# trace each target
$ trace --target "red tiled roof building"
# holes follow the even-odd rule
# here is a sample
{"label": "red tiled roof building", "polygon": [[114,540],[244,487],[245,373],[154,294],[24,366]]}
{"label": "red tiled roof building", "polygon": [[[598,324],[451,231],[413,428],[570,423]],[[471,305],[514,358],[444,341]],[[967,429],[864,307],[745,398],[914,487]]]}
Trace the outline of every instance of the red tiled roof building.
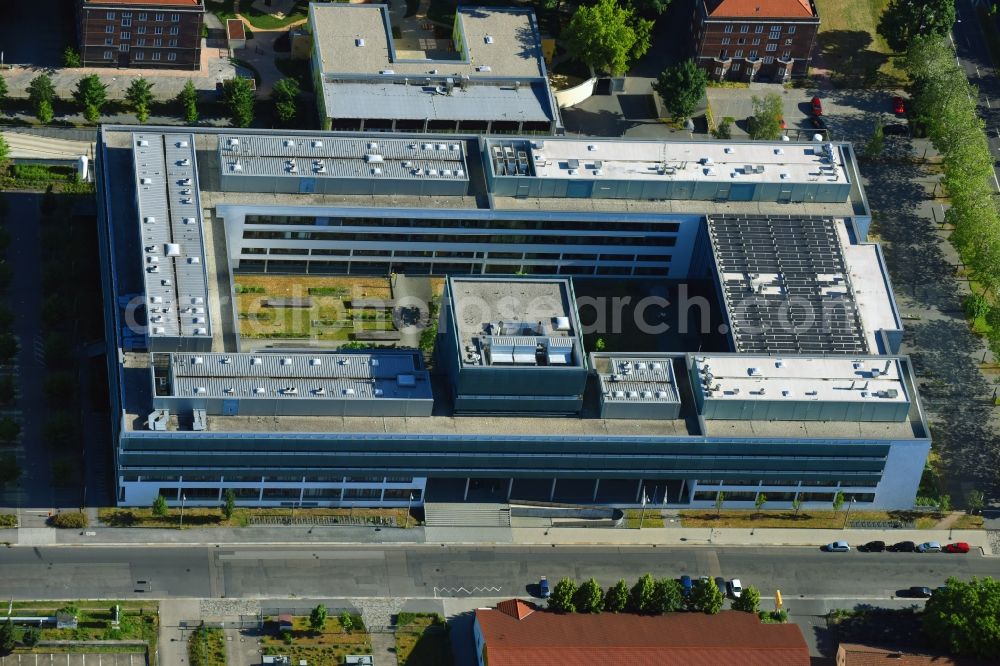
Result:
{"label": "red tiled roof building", "polygon": [[807,75],[820,22],[813,0],[697,0],[691,27],[694,42],[694,56],[697,63],[709,73],[710,78],[717,80],[781,82]]}
{"label": "red tiled roof building", "polygon": [[606,613],[598,614],[561,614],[540,609],[521,600],[511,600],[499,603],[496,609],[477,609],[474,631],[479,666],[724,666],[809,666],[810,659],[807,646],[799,628],[794,625],[764,625],[754,615],[737,611],[724,611],[716,615],[697,613],[673,613],[657,616]]}

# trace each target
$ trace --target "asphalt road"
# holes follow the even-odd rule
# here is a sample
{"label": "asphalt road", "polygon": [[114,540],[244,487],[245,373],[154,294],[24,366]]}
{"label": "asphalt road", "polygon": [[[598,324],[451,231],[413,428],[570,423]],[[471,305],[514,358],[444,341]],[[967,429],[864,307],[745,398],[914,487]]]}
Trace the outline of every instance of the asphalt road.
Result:
{"label": "asphalt road", "polygon": [[[979,90],[979,113],[986,125],[986,131],[995,160],[995,171],[998,164],[996,158],[1000,157],[1000,81],[994,71],[990,53],[972,5],[968,0],[960,0],[956,5],[958,22],[954,26],[952,35],[959,62],[969,79]],[[994,183],[1000,192],[1000,179]],[[993,25],[994,30],[999,29]]]}
{"label": "asphalt road", "polygon": [[593,576],[605,586],[622,577],[629,581],[646,570],[657,577],[685,574],[736,577],[759,588],[766,599],[780,589],[790,609],[795,599],[835,603],[890,599],[897,591],[915,585],[938,586],[950,575],[966,578],[998,573],[998,560],[974,555],[891,553],[824,553],[812,548],[769,549],[692,547],[671,548],[541,547],[500,546],[484,547],[418,545],[414,546],[309,548],[138,547],[132,548],[67,547],[41,548],[17,547],[0,550],[0,598],[29,599],[215,597],[265,598],[312,597],[382,597],[415,598],[523,595],[541,574],[554,580],[567,575],[581,580]]}

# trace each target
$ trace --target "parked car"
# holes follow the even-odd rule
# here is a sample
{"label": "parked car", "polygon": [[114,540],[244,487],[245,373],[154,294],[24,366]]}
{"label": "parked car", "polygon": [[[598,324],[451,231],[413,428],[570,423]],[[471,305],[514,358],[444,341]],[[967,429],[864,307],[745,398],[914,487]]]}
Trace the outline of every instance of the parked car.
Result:
{"label": "parked car", "polygon": [[824,546],[824,550],[828,552],[846,552],[850,551],[850,547],[847,541],[837,541],[831,543]]}
{"label": "parked car", "polygon": [[941,546],[938,542],[930,541],[921,544],[916,548],[917,552],[924,553],[941,552],[942,550]]}
{"label": "parked car", "polygon": [[893,124],[888,124],[883,127],[883,135],[907,136],[910,132],[909,128],[907,125],[899,123],[891,123]]}
{"label": "parked car", "polygon": [[822,116],[823,112],[821,101],[818,97],[815,96],[811,99],[812,115],[817,117]]}
{"label": "parked car", "polygon": [[894,96],[892,99],[892,103],[893,113],[897,115],[905,115],[905,104],[903,98],[899,96]]}
{"label": "parked car", "polygon": [[881,541],[872,541],[858,547],[858,550],[864,552],[882,552],[886,550],[886,546],[885,542]]}
{"label": "parked car", "polygon": [[549,583],[546,576],[542,576],[539,581],[539,597],[544,599],[550,597],[550,588]]}
{"label": "parked car", "polygon": [[890,549],[894,552],[914,552],[915,548],[915,543],[911,541],[904,541],[894,544]]}
{"label": "parked car", "polygon": [[928,587],[914,586],[905,591],[905,596],[913,598],[930,598],[934,592]]}
{"label": "parked car", "polygon": [[729,592],[731,596],[735,599],[740,599],[743,590],[740,579],[732,579],[729,584]]}
{"label": "parked car", "polygon": [[944,550],[949,553],[967,553],[970,551],[970,547],[968,543],[964,542],[956,542],[945,545]]}
{"label": "parked car", "polygon": [[688,575],[681,575],[680,580],[682,587],[682,594],[685,596],[689,596],[692,590],[692,578]]}
{"label": "parked car", "polygon": [[727,584],[724,578],[720,576],[715,577],[714,581],[717,587],[722,594],[725,595],[727,594]]}

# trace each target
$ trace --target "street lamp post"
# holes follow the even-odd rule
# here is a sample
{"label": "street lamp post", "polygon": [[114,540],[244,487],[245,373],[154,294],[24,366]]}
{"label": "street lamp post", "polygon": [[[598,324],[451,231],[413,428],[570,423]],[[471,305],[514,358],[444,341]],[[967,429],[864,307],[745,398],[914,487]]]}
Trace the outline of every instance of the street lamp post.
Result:
{"label": "street lamp post", "polygon": [[186,500],[186,494],[182,493],[181,513],[180,514],[180,525],[179,523],[180,528],[183,528],[184,509]]}
{"label": "street lamp post", "polygon": [[641,511],[639,524],[638,529],[642,530],[642,526],[644,521],[644,516],[646,508],[647,500],[647,496],[643,487],[642,502],[642,507]]}
{"label": "street lamp post", "polygon": [[408,524],[410,516],[410,512],[413,499],[413,493],[410,491],[408,499],[408,505],[405,520],[405,528],[408,528]]}
{"label": "street lamp post", "polygon": [[848,509],[846,513],[845,518],[844,525],[842,529],[846,529],[853,504],[854,504],[856,500],[853,496],[848,505]]}

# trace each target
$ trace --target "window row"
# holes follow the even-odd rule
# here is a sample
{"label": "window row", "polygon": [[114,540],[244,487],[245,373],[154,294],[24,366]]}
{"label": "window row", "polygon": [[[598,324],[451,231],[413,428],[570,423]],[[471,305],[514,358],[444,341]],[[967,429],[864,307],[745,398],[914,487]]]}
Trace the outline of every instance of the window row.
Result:
{"label": "window row", "polygon": [[[155,48],[163,46],[163,39],[155,39],[148,45]],[[147,47],[147,39],[139,38],[134,45],[136,47]],[[176,47],[178,44],[178,40],[172,39],[168,41],[167,47]],[[114,38],[106,38],[104,45],[107,46],[114,46]],[[130,48],[123,48],[122,51],[128,51]],[[121,46],[129,47],[129,44],[122,44]]]}
{"label": "window row", "polygon": [[376,227],[394,227],[484,229],[555,230],[576,231],[598,226],[601,231],[646,231],[664,233],[677,233],[681,225],[676,222],[633,222],[605,220],[540,220],[468,219],[462,220],[405,218],[370,218],[254,215],[249,214],[245,216],[245,225],[257,224],[330,227],[349,226]]}
{"label": "window row", "polygon": [[[120,34],[120,40],[127,40],[131,39],[131,33],[123,31]],[[137,34],[142,35],[147,34],[147,29],[145,26],[141,26],[136,29]],[[169,35],[179,35],[179,29],[176,25],[169,29]],[[114,34],[116,30],[115,26],[109,25],[105,29],[106,34]],[[159,35],[165,34],[162,27],[155,27],[152,34]],[[124,25],[121,27],[130,27]]]}
{"label": "window row", "polygon": [[[146,52],[138,51],[133,54],[132,59],[135,61],[145,61]],[[104,60],[111,60],[115,59],[114,50],[106,50],[104,53]],[[159,52],[152,52],[150,60],[155,61],[161,61],[163,55]],[[171,51],[167,56],[166,61],[177,61],[177,54]],[[128,44],[122,44],[118,46],[120,52],[126,53],[130,51]]]}
{"label": "window row", "polygon": [[[776,39],[780,36],[782,29],[782,25],[771,25],[769,31],[770,39]],[[758,24],[754,26],[754,34],[762,34],[764,31],[764,24]],[[750,27],[747,23],[739,26],[739,33],[746,33],[750,32]],[[727,24],[724,28],[724,33],[733,33],[736,27],[732,24]],[[795,34],[796,30],[796,25],[789,25],[787,28],[787,35]]]}
{"label": "window row", "polygon": [[[133,12],[129,11],[125,11],[121,13],[121,19],[124,26],[126,21],[131,22]],[[148,21],[148,12],[138,12],[138,21]],[[163,13],[155,13],[153,21],[164,21],[166,15]],[[179,22],[181,17],[179,13],[172,13],[170,16],[170,22]],[[112,21],[116,19],[116,12],[112,11],[108,11],[105,18]]]}

